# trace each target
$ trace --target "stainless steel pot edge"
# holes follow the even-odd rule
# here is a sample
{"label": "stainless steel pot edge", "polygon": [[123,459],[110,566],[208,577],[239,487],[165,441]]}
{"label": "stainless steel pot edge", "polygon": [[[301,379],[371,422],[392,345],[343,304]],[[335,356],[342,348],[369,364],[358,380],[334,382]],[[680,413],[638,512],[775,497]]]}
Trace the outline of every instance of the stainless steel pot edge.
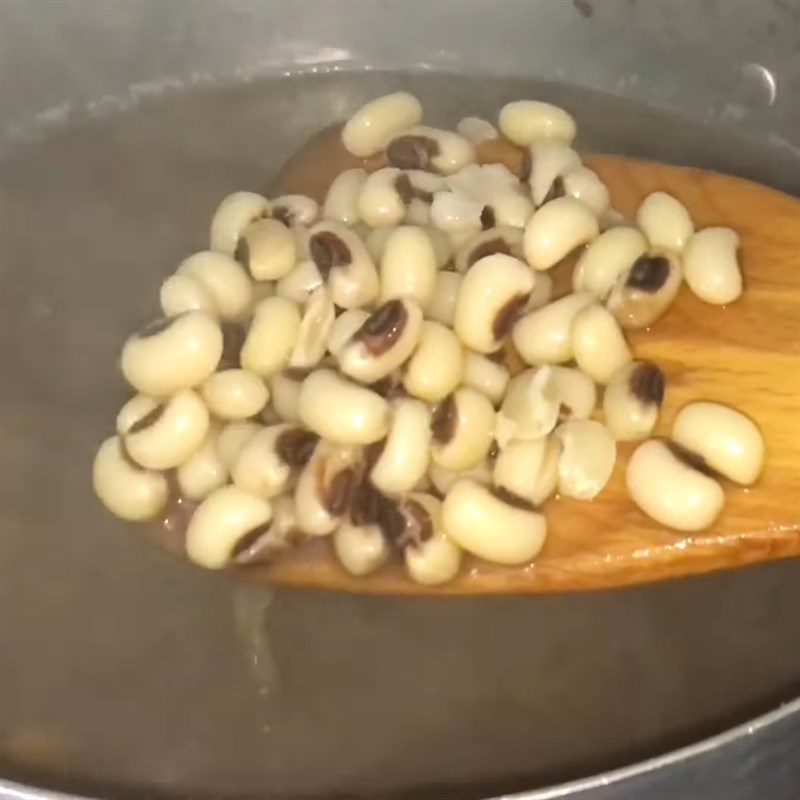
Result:
{"label": "stainless steel pot edge", "polygon": [[[800,720],[800,698],[796,698],[750,721],[718,734],[660,756],[629,766],[541,789],[496,797],[490,800],[555,800],[566,797],[580,797],[599,790],[608,789],[658,771],[664,772],[692,761],[708,753],[723,751],[727,748],[752,742],[755,737],[765,734],[780,723],[796,718]],[[26,786],[6,780],[0,779],[0,800],[103,800],[105,798],[74,795]]]}

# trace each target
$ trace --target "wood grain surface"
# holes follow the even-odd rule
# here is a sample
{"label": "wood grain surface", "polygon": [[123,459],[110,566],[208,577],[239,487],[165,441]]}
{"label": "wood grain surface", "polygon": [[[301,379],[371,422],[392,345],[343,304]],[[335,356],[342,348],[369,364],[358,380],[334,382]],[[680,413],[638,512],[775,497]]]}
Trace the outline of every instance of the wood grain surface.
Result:
{"label": "wood grain surface", "polygon": [[[468,558],[458,579],[436,590],[416,585],[405,576],[399,559],[366,578],[352,578],[336,563],[327,540],[301,546],[273,564],[236,569],[245,578],[266,584],[317,587],[368,593],[417,594],[537,593],[597,589],[633,584],[800,555],[800,203],[793,198],[751,182],[711,172],[598,154],[585,160],[609,186],[614,207],[630,219],[644,196],[655,190],[664,190],[684,202],[698,228],[720,224],[736,229],[741,237],[741,257],[746,289],[741,299],[726,308],[703,304],[684,286],[674,307],[649,330],[629,334],[636,357],[654,360],[664,369],[667,387],[663,409],[655,435],[668,436],[675,413],[693,400],[713,400],[732,405],[750,415],[762,429],[767,449],[766,470],[757,484],[747,489],[725,483],[726,509],[711,529],[689,535],[667,529],[642,514],[627,496],[623,473],[634,444],[620,444],[612,481],[593,502],[554,498],[544,504],[549,536],[536,562],[521,568],[505,568]],[[331,176],[349,164],[342,154],[331,155],[331,132],[324,132],[315,146],[329,149],[328,157],[320,160],[309,152],[286,167],[281,188],[321,195]],[[483,160],[501,160],[513,167],[520,151],[492,144],[483,151]],[[573,259],[559,266],[557,285],[565,288]]]}

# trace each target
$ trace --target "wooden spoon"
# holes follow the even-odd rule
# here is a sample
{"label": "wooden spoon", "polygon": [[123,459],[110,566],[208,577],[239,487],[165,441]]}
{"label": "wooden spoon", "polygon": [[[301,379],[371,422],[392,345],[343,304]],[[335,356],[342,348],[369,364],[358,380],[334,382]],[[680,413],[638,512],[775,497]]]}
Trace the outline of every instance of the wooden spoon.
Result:
{"label": "wooden spoon", "polygon": [[[326,540],[300,546],[271,564],[236,569],[250,580],[271,585],[315,587],[378,594],[422,594],[543,593],[618,587],[800,555],[800,203],[793,198],[751,182],[702,170],[599,154],[585,159],[609,187],[614,207],[631,220],[641,200],[652,191],[663,190],[675,196],[688,207],[697,228],[717,224],[734,228],[741,236],[741,258],[746,288],[743,297],[726,309],[702,303],[684,286],[674,307],[649,331],[632,331],[629,337],[637,358],[655,360],[665,372],[667,391],[656,435],[668,436],[675,413],[690,400],[712,400],[730,404],[750,415],[760,425],[767,447],[766,469],[760,481],[749,490],[727,483],[725,510],[711,529],[689,535],[667,529],[645,516],[629,499],[624,484],[624,468],[635,444],[621,444],[612,480],[595,500],[552,499],[544,507],[549,529],[546,544],[533,565],[510,569],[468,558],[458,579],[435,590],[412,583],[399,562],[389,564],[367,578],[352,578],[338,564]],[[338,136],[327,131],[284,172],[282,189],[322,195],[332,175],[350,164],[338,149]],[[520,151],[495,141],[482,150],[483,161],[503,161],[517,168]],[[564,285],[568,266],[562,266],[559,284]]]}

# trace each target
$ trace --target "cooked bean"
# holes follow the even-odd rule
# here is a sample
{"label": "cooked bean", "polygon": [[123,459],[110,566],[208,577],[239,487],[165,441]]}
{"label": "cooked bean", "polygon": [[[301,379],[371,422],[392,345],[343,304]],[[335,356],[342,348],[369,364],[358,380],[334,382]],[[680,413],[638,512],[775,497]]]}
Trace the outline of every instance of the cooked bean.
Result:
{"label": "cooked bean", "polygon": [[200,284],[212,299],[215,310],[222,320],[232,320],[240,318],[251,306],[253,297],[252,281],[239,263],[232,257],[225,254],[212,251],[203,251],[190,256],[179,265],[176,274],[191,277]]}
{"label": "cooked bean", "polygon": [[680,254],[694,232],[693,222],[685,206],[671,195],[658,191],[647,196],[637,211],[636,222],[649,241],[652,248],[662,248]]}
{"label": "cooked bean", "polygon": [[257,434],[264,429],[263,425],[248,420],[228,423],[220,431],[216,441],[216,446],[218,457],[223,468],[228,474],[232,470],[244,446]]}
{"label": "cooked bean", "polygon": [[181,389],[193,387],[205,380],[215,369],[222,354],[223,338],[219,323],[205,311],[191,311],[170,319],[157,322],[130,337],[123,347],[121,358],[121,369],[126,380],[141,393],[157,396],[169,395]]}
{"label": "cooked bean", "polygon": [[685,279],[691,290],[702,300],[711,304],[724,305],[735,301],[742,294],[742,277],[736,253],[740,243],[739,235],[729,228],[713,227],[696,232],[687,242],[683,255],[683,266]]}
{"label": "cooked bean", "polygon": [[484,201],[459,192],[445,191],[435,192],[430,212],[432,224],[437,228],[450,234],[456,234],[468,238],[482,229],[481,216],[485,207]]}
{"label": "cooked bean", "polygon": [[300,393],[299,416],[305,425],[325,439],[342,444],[369,444],[385,437],[389,426],[389,411],[387,401],[375,392],[351,382],[329,369],[320,369],[313,372],[305,379]]}
{"label": "cooked bean", "polygon": [[370,317],[370,313],[363,309],[351,309],[345,311],[336,318],[329,332],[327,346],[330,353],[338,359],[342,351],[356,333]]}
{"label": "cooked bean", "polygon": [[176,317],[186,312],[198,310],[215,313],[214,301],[206,290],[199,282],[188,276],[177,274],[169,277],[162,284],[159,295],[160,306],[165,317]]}
{"label": "cooked bean", "polygon": [[599,232],[598,222],[593,213],[581,202],[571,197],[560,197],[545,204],[535,212],[526,226],[523,243],[526,259],[532,268],[539,270],[549,270],[576,248],[596,238]]}
{"label": "cooked bean", "polygon": [[332,301],[341,308],[357,308],[371,304],[377,299],[379,288],[379,280],[377,271],[362,240],[357,234],[340,224],[325,222],[318,224],[312,228],[309,242],[311,257],[327,285]]}
{"label": "cooked bean", "polygon": [[511,333],[513,342],[520,356],[525,362],[533,365],[563,363],[573,358],[571,335],[572,323],[579,312],[594,302],[594,296],[587,292],[577,292],[561,298],[523,315],[515,324]]}
{"label": "cooked bean", "polygon": [[406,515],[418,517],[419,521],[417,527],[426,534],[415,538],[409,538],[403,552],[406,572],[413,581],[428,586],[440,585],[451,580],[458,574],[462,558],[462,551],[443,531],[441,519],[441,502],[430,494],[422,493],[415,493],[408,496],[403,504]]}
{"label": "cooked bean", "polygon": [[270,205],[268,199],[258,194],[244,191],[234,193],[225,197],[216,210],[211,222],[210,249],[233,256],[237,248],[241,236],[245,228],[254,220],[267,216],[270,212]]}
{"label": "cooked bean", "polygon": [[519,227],[501,226],[482,231],[472,236],[461,246],[455,256],[454,269],[460,273],[465,273],[477,262],[487,256],[499,253],[509,255],[524,261],[524,254],[522,246],[523,232]]}
{"label": "cooked bean", "polygon": [[302,538],[302,533],[297,526],[294,502],[292,495],[283,494],[271,499],[270,503],[272,507],[272,518],[268,526],[262,526],[263,534],[252,537],[252,543],[245,542],[243,547],[239,547],[233,560],[233,564],[242,564],[265,563],[270,561],[277,555],[285,551]]}
{"label": "cooked bean", "polygon": [[458,296],[463,280],[463,276],[457,272],[439,271],[437,275],[433,295],[426,309],[427,318],[447,326],[452,326],[455,316],[455,310]]}
{"label": "cooked bean", "polygon": [[299,422],[299,400],[302,383],[309,373],[306,369],[287,369],[274,374],[270,379],[271,399],[272,407],[281,419],[290,422]]}
{"label": "cooked bean", "polygon": [[462,380],[463,385],[471,387],[481,392],[489,398],[493,405],[498,406],[503,399],[509,380],[509,371],[504,365],[478,353],[467,351],[464,357],[464,370]]}
{"label": "cooked bean", "polygon": [[488,353],[499,349],[525,304],[534,284],[534,278],[529,268],[521,260],[499,253],[481,259],[471,267],[464,277],[456,304],[454,323],[454,329],[463,343],[477,352]]}
{"label": "cooked bean", "polygon": [[668,527],[684,531],[697,531],[709,527],[721,512],[724,502],[724,493],[717,481],[700,471],[665,442],[658,440],[648,440],[640,445],[630,458],[626,472],[626,482],[629,494],[638,507],[656,521]]}
{"label": "cooked bean", "polygon": [[292,270],[275,284],[275,293],[279,296],[298,304],[303,304],[307,302],[312,293],[324,284],[323,278],[313,261],[309,258],[298,262]]}
{"label": "cooked bean", "polygon": [[296,304],[281,297],[273,296],[261,301],[256,308],[240,356],[241,366],[266,379],[286,366],[298,337],[301,321],[300,313]]}
{"label": "cooked bean", "polygon": [[506,104],[501,110],[499,116],[499,126],[502,133],[515,144],[525,147],[540,139],[555,139],[569,143],[575,138],[576,124],[571,115],[562,108],[545,102],[529,100],[521,100]]}
{"label": "cooked bean", "polygon": [[358,577],[364,576],[376,570],[387,561],[390,553],[390,548],[383,533],[378,525],[356,525],[347,521],[340,524],[333,534],[332,539],[334,551],[340,562],[347,572]]}
{"label": "cooked bean", "polygon": [[743,485],[750,485],[755,482],[763,469],[764,455],[764,442],[758,427],[749,417],[730,407],[715,402],[694,402],[682,408],[673,422],[672,435],[673,441],[701,457],[710,468],[733,481]]}
{"label": "cooked bean", "polygon": [[241,551],[252,545],[253,541],[265,532],[272,518],[272,509],[269,502],[232,486],[225,486],[213,492],[203,500],[192,516],[186,532],[186,551],[190,560],[209,569],[220,569],[231,563]]}
{"label": "cooked bean", "polygon": [[648,327],[663,315],[673,303],[680,289],[682,274],[680,262],[674,255],[665,251],[660,252],[656,251],[639,257],[630,269],[620,275],[607,300],[606,306],[623,328],[637,328]]}
{"label": "cooked bean", "polygon": [[556,430],[554,435],[561,440],[562,450],[558,463],[559,483],[559,494],[583,500],[592,499],[604,488],[610,478],[616,459],[616,442],[603,424],[593,420],[581,419],[574,419],[561,424]]}
{"label": "cooked bean", "polygon": [[436,407],[432,419],[432,434],[433,438],[431,456],[434,462],[450,470],[467,470],[477,465],[486,458],[492,443],[495,423],[495,413],[492,404],[483,394],[469,387],[461,387],[451,394]]}
{"label": "cooked bean", "polygon": [[491,490],[469,479],[461,479],[455,483],[446,496],[442,506],[442,523],[444,532],[462,548],[479,557],[491,562],[509,565],[518,565],[531,561],[538,553],[544,543],[546,532],[545,518],[525,503],[495,493]]}
{"label": "cooked bean", "polygon": [[392,299],[405,297],[415,299],[423,310],[427,307],[433,297],[438,270],[436,256],[432,242],[425,230],[412,226],[400,226],[389,235],[385,244],[380,264],[380,278],[381,284],[380,301],[385,302]]}
{"label": "cooked bean", "polygon": [[224,466],[218,452],[217,446],[219,431],[213,426],[198,450],[186,461],[179,466],[176,471],[176,476],[181,495],[192,500],[202,500],[213,491],[226,484],[228,480],[228,471]]}
{"label": "cooked bean", "polygon": [[276,280],[288,274],[294,267],[297,261],[297,245],[293,232],[283,224],[273,219],[258,219],[247,226],[242,233],[236,252],[236,259],[247,269],[254,279],[259,281]]}
{"label": "cooked bean", "polygon": [[360,381],[370,383],[380,380],[402,365],[415,349],[420,338],[423,319],[419,305],[411,298],[388,300],[377,308],[341,349],[338,359],[340,368],[343,373]]}
{"label": "cooked bean", "polygon": [[504,164],[470,164],[447,178],[446,183],[455,195],[471,199],[481,205],[478,220],[482,228],[507,227],[523,228],[533,212],[533,205],[527,192],[516,176]]}
{"label": "cooked bean", "polygon": [[143,521],[153,518],[160,513],[166,504],[168,496],[168,488],[167,479],[160,473],[140,468],[126,456],[121,440],[117,435],[105,440],[100,447],[93,462],[93,486],[96,494],[106,508],[118,517],[130,521]]}
{"label": "cooked bean", "polygon": [[419,170],[405,170],[395,179],[395,186],[406,207],[404,222],[409,225],[423,226],[430,226],[431,216],[430,210],[434,195],[438,191],[446,190],[447,185],[444,179],[436,174]]}
{"label": "cooked bean", "polygon": [[322,359],[325,354],[329,335],[335,320],[335,308],[325,287],[319,287],[313,291],[308,300],[293,349],[288,362],[291,368],[309,368],[317,365]]}
{"label": "cooked bean", "polygon": [[494,466],[493,475],[493,482],[495,486],[523,499],[534,506],[539,506],[555,491],[558,481],[558,465],[562,449],[560,440],[554,436],[532,440],[514,440],[501,449]]}
{"label": "cooked bean", "polygon": [[431,415],[426,405],[418,400],[407,398],[401,398],[392,403],[392,421],[388,436],[370,473],[370,480],[380,491],[389,494],[411,491],[425,475],[428,466],[431,435]]}
{"label": "cooked bean", "polygon": [[426,321],[422,323],[419,339],[415,350],[407,363],[403,380],[404,387],[411,395],[431,403],[440,401],[454,390],[462,379],[464,367],[463,349],[457,336],[447,326],[435,321]]}
{"label": "cooked bean", "polygon": [[313,198],[300,194],[287,194],[274,199],[271,204],[271,216],[291,228],[297,226],[309,226],[316,222],[319,215],[319,205]]}
{"label": "cooked bean", "polygon": [[342,141],[348,152],[360,157],[367,157],[380,152],[395,135],[419,123],[422,118],[422,107],[418,99],[407,92],[397,92],[374,99],[363,106],[348,120],[342,131]]}
{"label": "cooked bean", "polygon": [[226,420],[246,419],[260,412],[266,405],[269,399],[269,391],[262,378],[252,372],[242,369],[229,369],[217,372],[208,378],[201,388],[202,395],[209,409],[216,417]]}
{"label": "cooked bean", "polygon": [[482,142],[497,138],[498,132],[494,126],[486,120],[481,118],[471,116],[461,119],[456,127],[457,132],[473,144],[476,145]]}
{"label": "cooked bean", "polygon": [[490,485],[492,481],[492,468],[487,458],[476,466],[466,470],[455,471],[447,469],[431,461],[429,466],[428,475],[433,489],[444,497],[457,480],[464,478],[468,478],[486,486]]}
{"label": "cooked bean", "polygon": [[562,178],[565,195],[576,199],[583,203],[599,218],[610,206],[610,196],[609,191],[596,172],[584,166],[582,166],[566,173]]}
{"label": "cooked bean", "polygon": [[475,160],[475,153],[472,144],[462,136],[450,131],[418,125],[395,137],[387,144],[386,151],[387,157],[391,165],[406,170],[422,170],[435,171],[441,174],[450,175]]}
{"label": "cooked bean", "polygon": [[398,168],[388,167],[376,171],[368,175],[362,186],[358,199],[358,211],[360,219],[368,225],[374,227],[400,224],[406,213],[406,205],[396,184],[402,173]]}
{"label": "cooked bean", "polygon": [[656,365],[646,361],[633,361],[616,372],[606,387],[603,400],[605,423],[612,435],[618,440],[625,441],[643,439],[650,435],[655,427],[664,395],[664,377],[662,372]]}
{"label": "cooked bean", "polygon": [[332,533],[349,512],[354,492],[362,481],[364,465],[361,448],[333,445],[323,440],[318,443],[310,459],[301,472],[294,494],[297,523],[301,530],[312,536],[323,536]]}
{"label": "cooked bean", "polygon": [[534,204],[537,208],[549,201],[565,195],[563,176],[582,167],[579,155],[570,147],[568,142],[544,139],[533,143],[530,147],[531,170],[528,179]]}
{"label": "cooked bean", "polygon": [[550,369],[550,389],[553,397],[559,404],[559,419],[563,421],[568,418],[575,418],[584,419],[590,417],[597,403],[597,392],[593,380],[586,374],[578,369],[553,365]]}
{"label": "cooked bean", "polygon": [[353,225],[361,220],[359,211],[358,200],[367,177],[367,171],[361,168],[353,168],[341,172],[333,181],[328,189],[323,208],[322,215],[324,219],[338,222],[349,226]]}
{"label": "cooked bean", "polygon": [[495,437],[501,449],[514,439],[533,440],[543,438],[551,432],[558,422],[560,407],[560,400],[555,391],[552,367],[542,367],[523,371],[511,379],[496,420]]}
{"label": "cooked bean", "polygon": [[573,291],[590,291],[602,300],[606,299],[621,275],[629,270],[637,259],[644,255],[647,249],[647,240],[637,229],[624,225],[606,230],[589,244],[576,263],[572,278]]}
{"label": "cooked bean", "polygon": [[631,361],[632,355],[622,330],[612,314],[601,305],[593,304],[580,311],[574,318],[571,330],[571,344],[575,360],[581,370],[598,383],[606,384],[620,368]]}

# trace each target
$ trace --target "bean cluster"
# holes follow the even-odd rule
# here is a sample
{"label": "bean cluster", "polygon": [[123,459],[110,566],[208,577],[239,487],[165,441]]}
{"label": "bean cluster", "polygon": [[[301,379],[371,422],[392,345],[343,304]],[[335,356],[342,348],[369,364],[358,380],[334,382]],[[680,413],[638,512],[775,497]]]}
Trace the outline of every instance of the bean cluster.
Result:
{"label": "bean cluster", "polygon": [[[399,552],[411,580],[434,586],[457,576],[464,552],[497,564],[520,565],[535,559],[547,536],[542,505],[554,494],[589,501],[602,491],[614,469],[618,441],[643,440],[627,465],[627,485],[633,501],[657,522],[684,531],[710,526],[724,505],[720,477],[749,486],[762,470],[764,442],[749,418],[718,403],[693,402],[677,415],[670,440],[651,439],[664,395],[664,376],[657,365],[635,359],[624,331],[653,325],[673,303],[684,279],[694,294],[709,303],[730,304],[742,292],[737,233],[720,227],[695,232],[689,213],[677,199],[658,191],[645,199],[631,224],[611,208],[608,189],[572,148],[576,122],[563,109],[537,101],[511,102],[499,112],[499,131],[487,120],[465,117],[454,132],[423,126],[420,101],[401,91],[365,104],[342,128],[342,143],[353,156],[382,158],[380,169],[347,169],[334,179],[322,204],[300,194],[268,199],[253,192],[237,192],[223,199],[212,218],[209,249],[188,257],[160,287],[162,318],[128,338],[121,353],[122,374],[136,393],[118,414],[116,433],[101,445],[94,462],[94,490],[109,510],[126,520],[156,520],[177,496],[197,504],[184,534],[190,560],[210,569],[270,559],[310,538],[329,537],[340,564],[353,575],[367,575]],[[477,164],[476,145],[495,139],[510,141],[522,153],[520,175],[500,163]],[[578,250],[570,294],[554,299],[550,269]],[[524,365],[513,369],[509,353]]]}

